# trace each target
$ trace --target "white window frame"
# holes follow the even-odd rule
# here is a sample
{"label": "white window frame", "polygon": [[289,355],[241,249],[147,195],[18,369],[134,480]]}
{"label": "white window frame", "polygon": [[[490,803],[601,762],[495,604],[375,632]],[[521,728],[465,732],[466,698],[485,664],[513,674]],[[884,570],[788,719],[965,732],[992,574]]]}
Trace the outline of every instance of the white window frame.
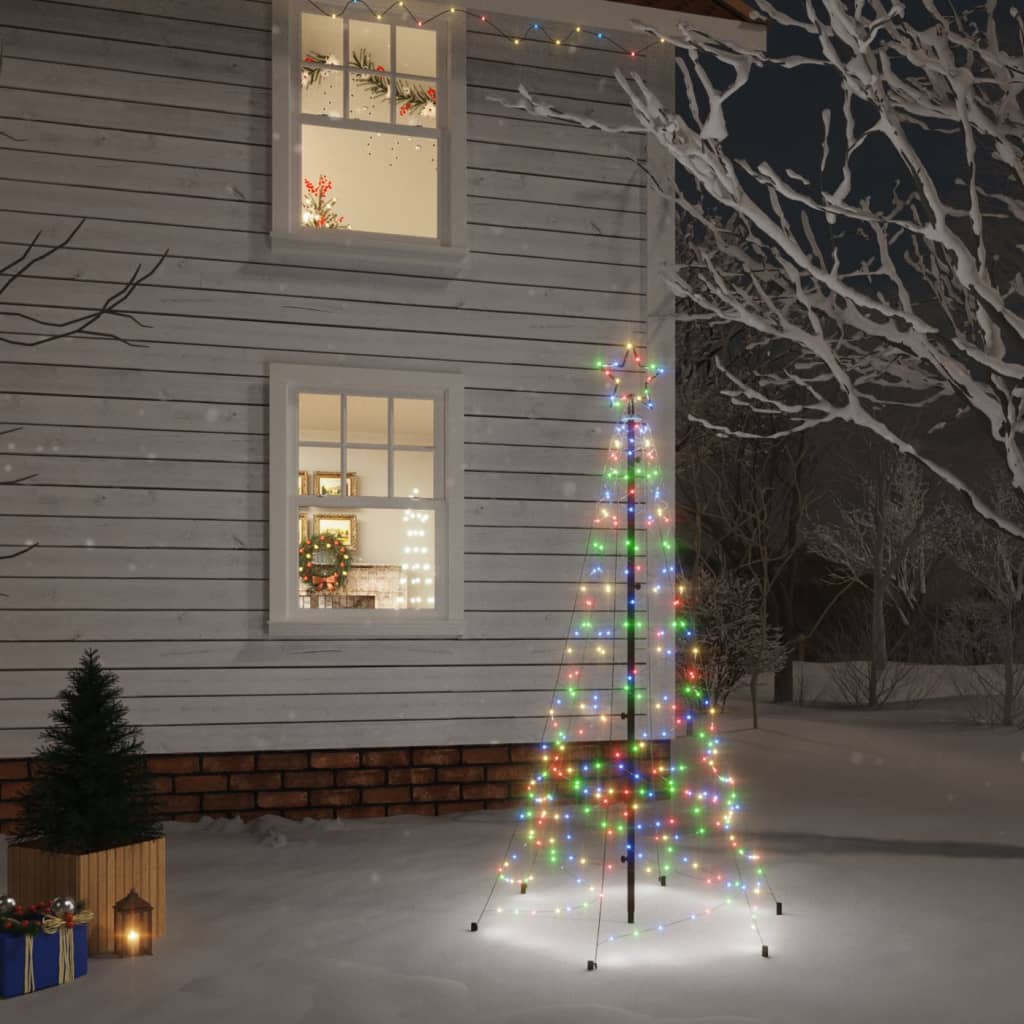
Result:
{"label": "white window frame", "polygon": [[[269,460],[270,464],[269,555],[269,633],[274,636],[339,638],[350,637],[455,637],[464,633],[463,442],[464,383],[459,374],[327,366],[320,364],[272,364],[269,368]],[[435,605],[434,609],[299,609],[297,602],[297,553],[296,524],[299,507],[314,505],[329,510],[359,507],[360,498],[297,495],[295,483],[298,472],[298,396],[300,392],[336,392],[340,394],[433,399],[437,404],[435,447],[435,498],[422,504],[435,510],[436,538]],[[365,499],[369,502],[409,508],[407,499]]]}
{"label": "white window frame", "polygon": [[[272,218],[271,245],[275,256],[292,261],[358,269],[447,268],[454,273],[467,259],[466,80],[465,16],[441,16],[429,26],[439,35],[438,90],[438,237],[434,239],[356,231],[316,231],[302,228],[300,202],[302,180],[301,153],[301,14],[318,12],[301,0],[273,0],[272,89]],[[449,10],[445,6],[418,0],[417,13],[426,15]],[[319,0],[318,6],[329,14],[346,9],[343,0]],[[360,5],[349,5],[346,18],[361,17]],[[404,7],[386,20],[403,25]],[[374,130],[370,121],[366,130]]]}

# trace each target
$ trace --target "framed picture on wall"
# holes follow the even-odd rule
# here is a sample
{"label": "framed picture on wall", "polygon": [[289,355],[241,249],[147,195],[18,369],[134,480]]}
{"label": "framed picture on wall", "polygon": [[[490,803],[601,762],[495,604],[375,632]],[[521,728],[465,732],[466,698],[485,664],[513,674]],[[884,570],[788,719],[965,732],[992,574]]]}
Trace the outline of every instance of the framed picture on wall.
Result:
{"label": "framed picture on wall", "polygon": [[316,515],[315,522],[315,534],[329,533],[338,533],[345,546],[356,548],[356,515],[331,515]]}
{"label": "framed picture on wall", "polygon": [[307,495],[309,492],[309,472],[300,470],[298,473],[298,479],[297,483],[298,489],[297,493],[300,495]]}
{"label": "framed picture on wall", "polygon": [[298,539],[300,545],[306,541],[309,535],[308,530],[308,520],[305,512],[300,512],[298,519]]}
{"label": "framed picture on wall", "polygon": [[346,473],[345,478],[345,486],[343,492],[340,473],[316,472],[313,478],[313,494],[320,496],[354,496],[358,495],[357,484],[357,476],[354,472]]}

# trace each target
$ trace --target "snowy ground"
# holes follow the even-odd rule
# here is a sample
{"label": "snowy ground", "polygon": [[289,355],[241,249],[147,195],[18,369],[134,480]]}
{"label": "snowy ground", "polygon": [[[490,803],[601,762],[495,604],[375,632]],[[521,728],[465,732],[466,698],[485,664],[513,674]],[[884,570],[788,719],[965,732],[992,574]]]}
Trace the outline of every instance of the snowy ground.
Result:
{"label": "snowy ground", "polygon": [[1024,875],[1024,733],[948,725],[943,704],[911,711],[857,712],[765,708],[762,729],[754,733],[740,715],[723,721],[726,748],[746,793],[745,831],[755,836],[786,915],[760,919],[772,956],[765,961],[744,909],[734,904],[706,918],[601,948],[599,970],[586,972],[594,931],[566,921],[486,917],[476,935],[467,928],[480,909],[510,833],[508,812],[329,823],[330,828],[266,818],[242,828],[240,823],[168,827],[169,934],[151,960],[94,960],[80,982],[2,1004],[0,1020],[151,1024],[230,1022],[281,1024],[436,1022],[447,1024],[751,1024],[912,1024],[1020,1024],[1024,1020],[1022,894]]}

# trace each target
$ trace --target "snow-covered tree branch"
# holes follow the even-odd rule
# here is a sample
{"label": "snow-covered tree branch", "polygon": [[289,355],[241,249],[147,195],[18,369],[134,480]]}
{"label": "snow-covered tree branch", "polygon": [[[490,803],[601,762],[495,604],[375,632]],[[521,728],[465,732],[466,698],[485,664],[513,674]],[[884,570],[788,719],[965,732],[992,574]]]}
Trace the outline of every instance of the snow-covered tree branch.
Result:
{"label": "snow-covered tree branch", "polygon": [[[1024,284],[1021,225],[1024,221],[1024,22],[1017,10],[990,0],[968,10],[944,0],[921,0],[913,6],[880,0],[795,0],[784,9],[769,0],[758,0],[759,9],[776,26],[806,43],[799,54],[776,56],[717,39],[685,23],[670,38],[681,52],[683,108],[679,114],[635,75],[617,74],[640,124],[674,159],[687,185],[670,196],[692,235],[671,281],[683,318],[713,328],[741,326],[765,356],[750,373],[734,372],[719,358],[730,400],[760,413],[760,436],[781,437],[836,420],[870,430],[965,494],[978,512],[1007,531],[1024,538],[1024,522],[1003,515],[982,484],[947,457],[936,442],[967,425],[988,434],[992,452],[1018,491],[1024,494]],[[742,155],[731,134],[730,110],[739,93],[756,86],[759,73],[772,67],[808,77],[808,88],[835,93],[818,126],[820,161],[813,172]],[[557,111],[522,91],[517,105],[546,117],[595,126],[593,118]],[[708,424],[730,434],[725,422]]]}

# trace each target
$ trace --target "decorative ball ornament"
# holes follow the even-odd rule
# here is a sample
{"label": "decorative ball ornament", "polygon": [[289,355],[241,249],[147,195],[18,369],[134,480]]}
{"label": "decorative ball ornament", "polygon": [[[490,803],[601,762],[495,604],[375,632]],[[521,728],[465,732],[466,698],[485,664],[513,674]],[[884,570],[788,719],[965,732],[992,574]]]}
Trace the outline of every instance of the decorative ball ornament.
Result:
{"label": "decorative ball ornament", "polygon": [[51,914],[55,917],[62,918],[69,914],[74,914],[76,909],[76,901],[70,897],[57,897],[52,900],[49,905]]}
{"label": "decorative ball ornament", "polygon": [[311,537],[300,545],[298,555],[299,576],[311,592],[320,593],[324,592],[331,593],[345,588],[352,557],[352,549],[344,543],[339,534],[332,532],[327,532]]}
{"label": "decorative ball ornament", "polygon": [[6,916],[13,915],[18,904],[16,899],[12,896],[8,894],[0,894],[0,916]]}

